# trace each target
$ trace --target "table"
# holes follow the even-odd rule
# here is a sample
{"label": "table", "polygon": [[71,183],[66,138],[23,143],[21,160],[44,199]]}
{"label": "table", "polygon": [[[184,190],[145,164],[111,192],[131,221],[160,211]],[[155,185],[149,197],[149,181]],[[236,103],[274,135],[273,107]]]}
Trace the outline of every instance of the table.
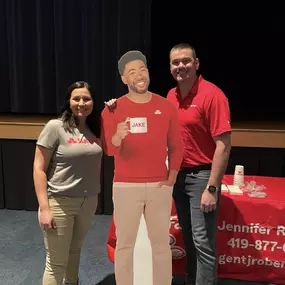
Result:
{"label": "table", "polygon": [[[221,197],[220,213],[217,230],[218,268],[218,274],[220,278],[228,278],[252,281],[260,281],[277,284],[285,284],[285,182],[285,178],[280,178],[253,176],[246,176],[244,181],[255,181],[259,185],[266,185],[267,198],[251,198],[245,193],[241,196],[234,196],[224,192]],[[226,175],[223,182],[225,184],[232,184],[233,177]]]}
{"label": "table", "polygon": [[[222,192],[221,198],[220,209],[217,231],[218,275],[219,278],[225,278],[279,284],[285,284],[285,178],[266,177],[258,176],[245,176],[245,182],[254,181],[259,185],[266,185],[267,198],[256,198],[250,197],[245,193],[242,195],[232,195],[227,192]],[[172,249],[173,265],[173,274],[185,274],[185,268],[186,260],[183,241],[177,216],[175,206],[173,201],[171,217],[170,238],[170,244]],[[108,255],[110,260],[114,263],[114,250],[116,245],[115,226],[112,218],[107,244]],[[225,175],[222,184],[231,185],[234,177],[230,175]]]}

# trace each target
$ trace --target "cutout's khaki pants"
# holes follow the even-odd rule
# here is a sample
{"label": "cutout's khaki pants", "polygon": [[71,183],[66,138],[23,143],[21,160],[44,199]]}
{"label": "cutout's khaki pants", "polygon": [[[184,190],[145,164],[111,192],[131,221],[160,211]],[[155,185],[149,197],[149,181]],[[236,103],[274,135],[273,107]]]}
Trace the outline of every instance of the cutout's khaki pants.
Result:
{"label": "cutout's khaki pants", "polygon": [[158,183],[130,183],[114,182],[113,187],[114,217],[114,221],[116,228],[116,235],[117,241],[115,253],[115,272],[117,285],[133,285],[133,256],[135,244],[142,213],[144,215],[148,234],[152,249],[153,281],[153,285],[170,285],[172,280],[172,257],[169,242],[169,232],[172,201],[172,195],[173,187],[164,186],[161,188],[157,188]]}
{"label": "cutout's khaki pants", "polygon": [[48,230],[47,231],[43,230],[44,238],[44,242],[46,250],[46,264],[43,279],[43,285],[62,285],[64,278],[67,284],[77,284],[81,250],[82,245],[85,237],[92,224],[95,214],[98,202],[98,196],[86,197],[64,197],[54,197],[49,199],[49,204],[55,220],[57,228]]}

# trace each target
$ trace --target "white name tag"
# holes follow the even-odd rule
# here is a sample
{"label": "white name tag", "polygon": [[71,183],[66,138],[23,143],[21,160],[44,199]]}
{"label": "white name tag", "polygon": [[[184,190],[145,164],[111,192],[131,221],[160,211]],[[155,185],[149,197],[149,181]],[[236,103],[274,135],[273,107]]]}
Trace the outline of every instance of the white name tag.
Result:
{"label": "white name tag", "polygon": [[147,133],[147,118],[130,118],[130,125],[129,129],[131,133]]}

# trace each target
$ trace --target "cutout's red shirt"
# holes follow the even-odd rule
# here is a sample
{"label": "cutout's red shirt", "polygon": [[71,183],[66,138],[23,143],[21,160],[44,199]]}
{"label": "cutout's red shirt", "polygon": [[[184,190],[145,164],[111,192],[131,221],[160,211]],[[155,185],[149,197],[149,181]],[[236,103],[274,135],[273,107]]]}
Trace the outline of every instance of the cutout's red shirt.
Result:
{"label": "cutout's red shirt", "polygon": [[[141,104],[135,103],[131,101],[125,96],[118,99],[116,109],[111,113],[106,106],[102,113],[102,138],[105,152],[109,155],[114,157],[114,162],[115,166],[114,177],[114,182],[135,182],[140,183],[161,181],[168,179],[168,171],[166,163],[167,154],[169,159],[169,169],[179,171],[182,159],[183,152],[178,115],[173,105],[166,99],[156,94],[152,94],[152,98],[149,102]],[[118,123],[125,121],[127,117],[132,118],[143,117],[147,119],[147,133],[141,133],[137,134],[129,133],[122,143],[121,147],[115,147],[111,141],[112,137],[116,132]]]}

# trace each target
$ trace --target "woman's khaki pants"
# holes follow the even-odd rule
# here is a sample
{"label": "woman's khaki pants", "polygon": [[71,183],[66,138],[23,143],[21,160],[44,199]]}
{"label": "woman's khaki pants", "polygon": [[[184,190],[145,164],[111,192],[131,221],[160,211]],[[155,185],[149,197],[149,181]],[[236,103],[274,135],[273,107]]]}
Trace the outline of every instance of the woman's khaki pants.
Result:
{"label": "woman's khaki pants", "polygon": [[85,237],[92,224],[93,219],[95,214],[98,202],[98,196],[86,197],[63,197],[54,197],[49,199],[49,205],[56,223],[56,229],[43,230],[44,238],[44,242],[46,250],[46,264],[43,279],[43,285],[62,285],[64,278],[66,284],[77,284],[80,260],[81,248]]}

